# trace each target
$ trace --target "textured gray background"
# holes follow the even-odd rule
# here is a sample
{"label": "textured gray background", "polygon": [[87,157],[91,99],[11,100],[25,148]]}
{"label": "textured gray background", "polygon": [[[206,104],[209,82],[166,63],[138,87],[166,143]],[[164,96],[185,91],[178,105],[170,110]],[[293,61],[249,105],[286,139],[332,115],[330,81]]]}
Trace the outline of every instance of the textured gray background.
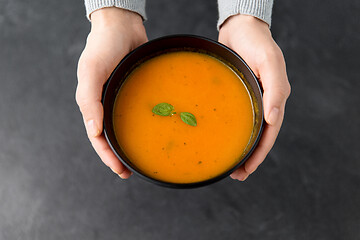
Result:
{"label": "textured gray background", "polygon": [[[66,0],[60,1],[38,0],[0,0],[0,240],[25,239],[194,239],[325,239],[360,239],[360,152],[359,148],[360,86],[359,76],[360,34],[360,4],[359,0],[335,1],[311,0],[277,0],[274,7],[272,31],[286,58],[289,78],[292,85],[292,95],[288,102],[285,122],[278,140],[270,155],[257,171],[244,184],[228,179],[207,187],[189,190],[175,190],[155,186],[136,177],[126,181],[120,179],[101,163],[87,140],[81,117],[74,100],[77,60],[83,48],[90,25],[86,19],[82,0]],[[185,0],[177,1],[149,0],[147,7],[149,19],[146,23],[149,39],[173,33],[192,33],[216,39],[217,6],[214,0]]]}

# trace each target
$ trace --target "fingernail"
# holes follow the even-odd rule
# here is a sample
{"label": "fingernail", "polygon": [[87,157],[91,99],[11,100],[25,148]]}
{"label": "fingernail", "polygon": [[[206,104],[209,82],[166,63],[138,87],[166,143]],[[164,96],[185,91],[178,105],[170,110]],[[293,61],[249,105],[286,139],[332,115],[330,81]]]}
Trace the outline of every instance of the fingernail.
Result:
{"label": "fingernail", "polygon": [[271,111],[268,118],[268,124],[273,125],[275,125],[278,119],[279,115],[279,109],[276,107],[274,107]]}
{"label": "fingernail", "polygon": [[254,169],[250,171],[249,170],[249,175],[254,173],[257,169],[256,167],[255,169]]}
{"label": "fingernail", "polygon": [[92,137],[96,137],[98,136],[100,132],[96,125],[94,120],[89,120],[87,123],[87,129],[89,133],[89,135],[94,136]]}
{"label": "fingernail", "polygon": [[110,168],[113,172],[121,178],[123,179],[124,178],[120,175],[123,173],[120,174],[116,172],[116,171],[111,168]]}
{"label": "fingernail", "polygon": [[249,175],[246,176],[239,181],[245,181],[247,179]]}

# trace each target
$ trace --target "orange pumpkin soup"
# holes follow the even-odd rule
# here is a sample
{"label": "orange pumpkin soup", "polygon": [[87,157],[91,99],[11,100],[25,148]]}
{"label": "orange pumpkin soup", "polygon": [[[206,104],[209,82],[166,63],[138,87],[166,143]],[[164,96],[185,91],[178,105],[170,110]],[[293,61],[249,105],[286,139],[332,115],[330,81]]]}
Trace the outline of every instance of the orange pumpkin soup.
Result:
{"label": "orange pumpkin soup", "polygon": [[[126,155],[137,168],[146,175],[158,180],[174,183],[190,183],[202,181],[215,177],[229,170],[237,164],[248,144],[253,131],[254,119],[253,107],[249,93],[241,78],[228,66],[215,58],[205,54],[187,51],[178,51],[160,55],[146,61],[133,70],[127,78],[117,96],[114,107],[114,128],[117,140]],[[152,113],[153,106],[164,102],[172,105],[176,114],[169,116],[160,116]],[[191,112],[196,118],[198,126],[191,126],[183,122],[180,117],[180,112]]]}

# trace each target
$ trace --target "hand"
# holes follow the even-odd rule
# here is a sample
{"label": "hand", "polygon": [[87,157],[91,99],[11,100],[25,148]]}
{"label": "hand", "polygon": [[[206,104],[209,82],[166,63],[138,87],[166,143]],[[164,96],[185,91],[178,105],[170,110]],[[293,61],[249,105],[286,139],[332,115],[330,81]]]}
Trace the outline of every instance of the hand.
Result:
{"label": "hand", "polygon": [[79,59],[77,75],[78,77],[78,84],[76,94],[76,100],[82,114],[88,137],[93,147],[103,162],[122,178],[126,179],[132,174],[118,159],[114,154],[107,143],[103,133],[103,108],[101,101],[103,86],[113,70],[125,55],[138,46],[148,41],[141,16],[132,12],[118,8],[111,7],[98,10],[91,14],[92,25],[90,34],[88,36],[86,46]]}
{"label": "hand", "polygon": [[264,111],[266,124],[261,138],[257,147],[249,159],[240,168],[236,170],[230,175],[233,179],[237,179],[243,181],[252,173],[256,170],[258,166],[262,163],[272,147],[276,139],[283,121],[286,100],[289,96],[290,92],[290,86],[287,76],[285,62],[282,52],[273,39],[268,25],[264,22],[252,16],[244,15],[236,15],[227,19],[220,29],[219,34],[219,42],[223,43],[238,53],[250,67],[258,78],[264,90],[263,99]]}

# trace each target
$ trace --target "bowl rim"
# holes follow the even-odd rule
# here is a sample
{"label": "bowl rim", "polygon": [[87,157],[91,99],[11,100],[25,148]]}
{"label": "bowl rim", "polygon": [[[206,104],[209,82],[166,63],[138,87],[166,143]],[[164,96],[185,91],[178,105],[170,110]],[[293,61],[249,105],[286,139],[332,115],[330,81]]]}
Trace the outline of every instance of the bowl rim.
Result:
{"label": "bowl rim", "polygon": [[[118,152],[118,150],[111,141],[109,135],[114,128],[111,126],[107,126],[105,116],[106,112],[104,103],[109,89],[109,83],[117,80],[112,80],[117,71],[124,62],[137,52],[144,48],[151,46],[154,42],[177,38],[195,39],[208,42],[216,45],[224,49],[229,52],[242,62],[242,63],[248,70],[253,79],[256,88],[252,91],[259,91],[259,97],[261,102],[263,102],[262,89],[258,79],[246,62],[234,51],[220,42],[201,36],[190,34],[174,34],[153,39],[141,45],[130,52],[121,60],[110,75],[103,87],[102,98],[101,102],[102,102],[104,111],[103,120],[103,130],[106,140],[114,154],[121,162],[127,168],[141,178],[149,182],[165,187],[181,189],[195,188],[205,186],[219,181],[227,177],[247,161],[257,146],[262,134],[264,126],[264,112],[262,103],[261,104],[260,115],[261,115],[258,133],[251,147],[246,155],[239,159],[239,162],[230,169],[212,178],[198,182],[184,183],[176,183],[168,182],[152,178],[137,170],[128,163],[126,159],[123,159]],[[126,78],[120,80],[119,85],[122,85]],[[244,81],[251,81],[247,79],[241,79]],[[211,53],[211,50],[207,49],[205,50]],[[113,117],[111,113],[109,117]],[[120,144],[118,144],[121,150]]]}

